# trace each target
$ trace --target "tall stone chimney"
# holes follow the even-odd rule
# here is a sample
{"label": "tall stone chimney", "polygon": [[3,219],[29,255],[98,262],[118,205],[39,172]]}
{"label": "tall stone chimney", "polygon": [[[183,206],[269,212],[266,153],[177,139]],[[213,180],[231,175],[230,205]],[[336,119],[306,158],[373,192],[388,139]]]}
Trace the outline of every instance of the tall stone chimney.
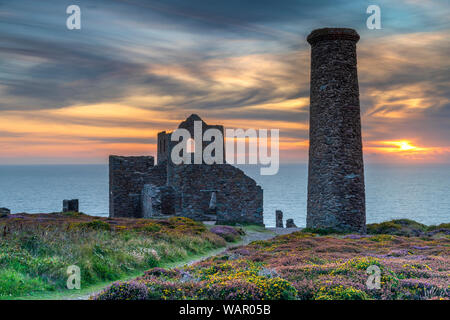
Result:
{"label": "tall stone chimney", "polygon": [[312,31],[307,40],[311,46],[310,120],[310,135],[308,181],[307,228],[332,228],[337,230],[366,233],[364,170],[363,163],[361,129],[359,93],[357,69],[356,44],[360,38],[356,30],[344,28],[325,28]]}

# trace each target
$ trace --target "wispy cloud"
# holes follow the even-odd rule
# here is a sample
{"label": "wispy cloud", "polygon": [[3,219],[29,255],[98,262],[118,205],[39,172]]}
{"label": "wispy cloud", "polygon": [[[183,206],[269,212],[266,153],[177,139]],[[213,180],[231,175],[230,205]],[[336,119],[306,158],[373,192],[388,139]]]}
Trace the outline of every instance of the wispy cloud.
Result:
{"label": "wispy cloud", "polygon": [[[0,1],[0,127],[0,147],[8,152],[0,155],[0,163],[26,156],[31,161],[42,158],[75,162],[104,161],[109,153],[146,154],[154,152],[154,139],[158,131],[172,128],[192,112],[198,113],[211,123],[222,123],[229,127],[281,128],[282,161],[305,161],[307,156],[309,97],[309,48],[304,38],[313,28],[327,26],[344,26],[356,28],[362,36],[358,46],[359,72],[365,153],[368,161],[422,161],[449,162],[450,66],[448,7],[436,0],[432,4],[410,0],[397,2],[381,1],[383,30],[370,31],[365,28],[367,2],[331,1],[213,1],[147,1],[139,0],[47,1],[43,3],[25,0],[20,2]],[[65,8],[74,2],[82,7],[82,31],[65,30]],[[390,152],[397,147],[382,142],[408,141],[418,148],[413,152]]]}

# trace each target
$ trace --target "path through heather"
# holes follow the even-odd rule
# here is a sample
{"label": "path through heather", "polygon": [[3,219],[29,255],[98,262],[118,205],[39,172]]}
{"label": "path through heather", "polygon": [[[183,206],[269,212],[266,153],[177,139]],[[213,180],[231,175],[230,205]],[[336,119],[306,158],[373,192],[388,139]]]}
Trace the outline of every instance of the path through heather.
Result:
{"label": "path through heather", "polygon": [[[263,240],[268,240],[280,235],[289,234],[301,230],[301,228],[267,228],[263,231],[249,230],[246,231],[246,234],[240,242],[236,243],[229,244],[224,248],[212,251],[202,256],[193,259],[186,262],[186,261],[174,264],[169,267],[173,268],[187,266],[209,258],[213,256],[219,255],[223,253],[230,248],[235,247],[246,245],[254,241]],[[62,298],[62,299],[67,300],[87,300],[93,295],[101,291],[97,289],[87,294],[76,295],[72,294]],[[117,281],[113,281],[112,283]]]}

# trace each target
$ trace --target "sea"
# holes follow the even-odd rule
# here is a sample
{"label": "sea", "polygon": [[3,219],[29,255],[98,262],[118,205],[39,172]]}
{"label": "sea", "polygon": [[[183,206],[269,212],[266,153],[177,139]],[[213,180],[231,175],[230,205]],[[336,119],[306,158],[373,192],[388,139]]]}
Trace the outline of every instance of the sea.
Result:
{"label": "sea", "polygon": [[[14,213],[44,213],[62,211],[62,199],[80,199],[80,211],[97,216],[108,216],[108,165],[0,165],[0,207],[7,207]],[[450,165],[403,165],[365,164],[366,199],[366,214],[368,223],[372,223],[404,218],[411,219],[429,225],[450,222]],[[285,219],[292,218],[298,227],[304,227],[306,223],[307,177],[307,164],[285,164],[280,166],[278,174],[270,176],[260,175],[260,167],[248,165],[239,167],[264,188],[264,221],[267,227],[275,226],[275,210],[282,210]]]}

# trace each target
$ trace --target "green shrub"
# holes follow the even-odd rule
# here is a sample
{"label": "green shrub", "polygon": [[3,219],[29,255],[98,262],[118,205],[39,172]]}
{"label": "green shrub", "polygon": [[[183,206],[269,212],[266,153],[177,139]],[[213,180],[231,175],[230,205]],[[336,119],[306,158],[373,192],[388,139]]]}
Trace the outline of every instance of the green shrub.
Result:
{"label": "green shrub", "polygon": [[391,221],[387,222],[383,222],[378,224],[376,223],[367,225],[367,233],[370,234],[390,234],[396,232],[397,232],[402,229],[401,225],[395,223]]}
{"label": "green shrub", "polygon": [[25,234],[19,241],[20,245],[22,249],[26,250],[32,254],[33,255],[35,255],[41,252],[45,251],[47,245],[36,235],[34,234],[28,235],[30,234]]}
{"label": "green shrub", "polygon": [[371,240],[369,241],[379,242],[383,242],[392,241],[394,238],[394,236],[387,234],[378,234],[380,235],[373,236],[367,239]]}
{"label": "green shrub", "polygon": [[139,283],[141,282],[132,281],[130,282],[118,282],[114,283],[101,293],[96,295],[94,299],[99,300],[143,300],[148,299],[149,291],[145,284]]}
{"label": "green shrub", "polygon": [[315,295],[314,299],[317,300],[368,300],[369,298],[367,294],[363,291],[356,289],[352,287],[348,287],[346,288],[341,285],[339,286],[331,286],[333,287],[325,286],[321,287]]}
{"label": "green shrub", "polygon": [[435,225],[434,225],[427,227],[427,231],[432,231],[440,229],[450,229],[450,223],[441,223],[443,224]]}
{"label": "green shrub", "polygon": [[106,222],[99,220],[93,220],[93,221],[81,223],[77,224],[77,227],[83,229],[99,230],[103,230],[107,231],[111,230],[111,226]]}
{"label": "green shrub", "polygon": [[407,227],[419,230],[426,230],[427,228],[427,226],[413,220],[407,219],[395,219],[397,220],[392,220],[393,223],[406,227]]}
{"label": "green shrub", "polygon": [[427,226],[412,220],[408,219],[398,219],[394,220],[380,223],[376,223],[367,225],[367,234],[387,234],[403,236],[417,236],[421,234],[427,230]]}
{"label": "green shrub", "polygon": [[162,228],[162,226],[158,224],[154,223],[148,223],[141,227],[141,230],[152,233],[153,232],[159,232]]}
{"label": "green shrub", "polygon": [[0,297],[4,297],[20,295],[28,293],[31,291],[38,291],[49,290],[50,286],[44,282],[41,278],[33,278],[27,275],[9,268],[0,270]]}
{"label": "green shrub", "polygon": [[322,235],[339,234],[344,234],[349,232],[333,229],[335,228],[305,228],[300,231],[300,232],[305,233],[310,233]]}

